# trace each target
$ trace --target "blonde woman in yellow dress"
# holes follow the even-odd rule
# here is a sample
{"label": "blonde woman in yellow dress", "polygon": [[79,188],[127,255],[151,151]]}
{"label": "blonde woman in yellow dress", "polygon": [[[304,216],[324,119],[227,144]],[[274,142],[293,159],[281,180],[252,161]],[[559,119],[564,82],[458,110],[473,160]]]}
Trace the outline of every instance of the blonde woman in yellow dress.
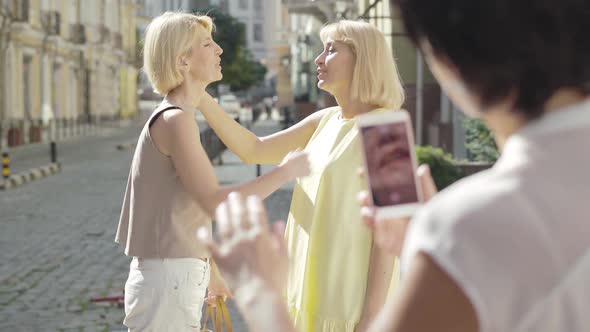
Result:
{"label": "blonde woman in yellow dress", "polygon": [[296,182],[285,235],[291,259],[286,294],[287,302],[293,319],[299,331],[345,332],[364,331],[384,303],[389,292],[395,288],[398,275],[395,256],[372,245],[372,235],[361,222],[360,209],[356,196],[366,185],[356,174],[362,164],[361,149],[354,116],[364,113],[400,108],[403,102],[404,94],[392,53],[383,34],[372,25],[364,22],[343,20],[326,26],[320,31],[324,49],[315,61],[318,73],[318,87],[334,96],[339,106],[317,111],[292,127],[265,137],[258,137],[232,120],[211,97],[201,99],[199,109],[226,145],[244,161],[250,163],[278,163],[290,151],[301,147],[308,153],[312,167],[311,175]]}

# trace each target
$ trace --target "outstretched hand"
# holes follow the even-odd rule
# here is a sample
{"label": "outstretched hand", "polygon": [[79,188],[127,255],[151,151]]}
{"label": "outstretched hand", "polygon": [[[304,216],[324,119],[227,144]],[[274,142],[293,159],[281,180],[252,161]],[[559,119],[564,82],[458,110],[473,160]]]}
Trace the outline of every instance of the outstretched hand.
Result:
{"label": "outstretched hand", "polygon": [[278,222],[273,225],[272,230],[269,226],[266,211],[259,197],[255,196],[247,196],[246,203],[239,193],[233,192],[229,194],[228,199],[220,204],[216,211],[216,218],[218,229],[218,239],[214,241],[205,228],[199,230],[199,236],[206,245],[223,276],[235,295],[239,296],[240,290],[248,287],[252,283],[261,281],[267,286],[280,293],[286,284],[288,261],[288,255],[283,235],[285,226],[283,222]]}

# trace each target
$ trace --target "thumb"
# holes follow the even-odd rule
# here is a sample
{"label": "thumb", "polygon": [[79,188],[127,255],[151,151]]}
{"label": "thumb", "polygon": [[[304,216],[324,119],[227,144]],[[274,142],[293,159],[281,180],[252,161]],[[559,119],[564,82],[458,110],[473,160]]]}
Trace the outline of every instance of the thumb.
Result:
{"label": "thumb", "polygon": [[427,164],[423,164],[418,167],[417,172],[418,179],[422,190],[425,202],[431,199],[438,191],[435,183],[432,176],[430,168]]}
{"label": "thumb", "polygon": [[286,227],[286,225],[284,221],[276,221],[272,226],[272,234],[274,245],[283,256],[287,255],[288,252],[285,239],[284,240],[284,235]]}

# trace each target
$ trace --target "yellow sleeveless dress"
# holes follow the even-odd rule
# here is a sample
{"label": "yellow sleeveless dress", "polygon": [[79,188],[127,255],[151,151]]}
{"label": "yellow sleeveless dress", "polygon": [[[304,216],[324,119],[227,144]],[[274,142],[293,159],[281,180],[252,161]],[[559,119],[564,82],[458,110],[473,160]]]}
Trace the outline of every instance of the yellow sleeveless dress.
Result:
{"label": "yellow sleeveless dress", "polygon": [[[286,297],[290,312],[298,331],[305,332],[353,332],[360,319],[363,309],[372,243],[371,231],[361,222],[359,205],[356,198],[359,191],[366,188],[366,183],[358,175],[357,171],[362,164],[361,145],[354,119],[341,119],[339,107],[329,109],[304,150],[309,153],[312,171],[309,176],[296,181],[285,235],[291,259]],[[399,277],[399,265],[397,261],[389,293],[397,289]]]}

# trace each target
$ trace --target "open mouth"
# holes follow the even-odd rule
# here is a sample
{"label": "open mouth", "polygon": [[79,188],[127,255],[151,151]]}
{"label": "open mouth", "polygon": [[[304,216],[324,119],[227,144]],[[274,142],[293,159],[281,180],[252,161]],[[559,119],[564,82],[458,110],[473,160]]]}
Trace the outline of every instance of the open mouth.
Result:
{"label": "open mouth", "polygon": [[389,165],[397,166],[406,165],[410,158],[409,150],[399,147],[394,149],[391,153],[386,154],[379,163],[379,167],[385,167]]}

